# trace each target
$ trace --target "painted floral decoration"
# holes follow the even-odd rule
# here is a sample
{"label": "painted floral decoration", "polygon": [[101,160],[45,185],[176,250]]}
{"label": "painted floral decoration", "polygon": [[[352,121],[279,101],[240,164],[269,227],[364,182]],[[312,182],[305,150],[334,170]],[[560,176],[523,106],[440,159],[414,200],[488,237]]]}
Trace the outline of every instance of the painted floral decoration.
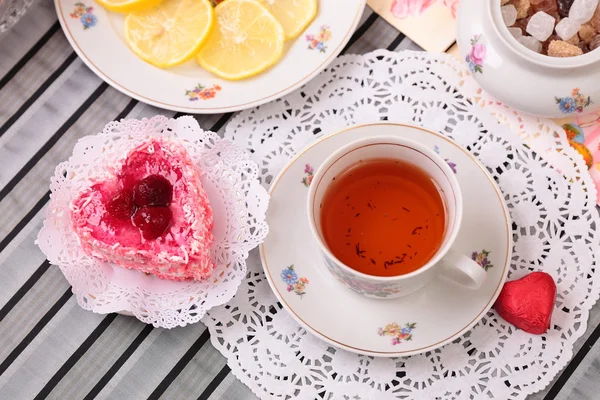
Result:
{"label": "painted floral decoration", "polygon": [[482,250],[482,251],[478,253],[478,252],[474,251],[471,256],[472,260],[484,268],[485,272],[489,269],[494,267],[490,262],[488,258],[490,251]]}
{"label": "painted floral decoration", "polygon": [[356,293],[363,295],[373,296],[381,298],[386,298],[392,295],[399,293],[400,290],[393,284],[387,283],[374,283],[355,276],[338,267],[329,257],[325,256],[324,257],[325,264],[339,282],[343,284]]}
{"label": "painted floral decoration", "polygon": [[188,96],[189,101],[196,101],[200,99],[205,100],[211,99],[215,97],[218,91],[221,91],[221,86],[215,84],[211,87],[206,87],[200,84],[198,84],[194,89],[190,90],[186,90],[185,95]]}
{"label": "painted floral decoration", "polygon": [[308,278],[298,276],[294,269],[294,265],[290,265],[290,266],[283,270],[280,275],[282,279],[287,285],[287,292],[294,292],[302,298],[305,293],[305,289],[309,282]]}
{"label": "painted floral decoration", "polygon": [[377,333],[380,336],[392,336],[391,344],[396,345],[400,344],[404,341],[412,341],[412,332],[416,327],[416,323],[406,323],[402,328],[398,323],[394,322],[387,325],[383,328],[378,328]]}
{"label": "painted floral decoration", "polygon": [[[396,0],[392,1],[390,10],[395,17],[402,19],[412,16],[418,16],[425,12],[428,8],[436,2],[436,0]],[[442,0],[443,5],[449,8],[454,18],[456,18],[456,14],[458,6],[459,0]]]}
{"label": "painted floral decoration", "polygon": [[482,35],[475,35],[471,41],[471,52],[464,58],[473,74],[479,73],[483,73],[483,63],[485,59],[487,54],[487,50],[485,44],[480,43]]}
{"label": "painted floral decoration", "polygon": [[324,43],[331,39],[332,33],[329,26],[325,25],[320,27],[320,32],[316,35],[309,34],[305,36],[308,43],[308,48],[312,50],[317,50],[322,53],[326,53],[327,48]]}
{"label": "painted floral decoration", "polygon": [[559,108],[563,114],[570,114],[576,112],[580,113],[583,112],[584,108],[588,106],[593,103],[590,97],[586,97],[580,93],[580,88],[576,88],[572,90],[571,97],[555,97],[556,103],[558,104]]}
{"label": "painted floral decoration", "polygon": [[80,2],[75,4],[74,10],[70,14],[71,18],[79,19],[83,25],[83,29],[86,30],[96,25],[98,21],[97,17],[93,13],[93,7],[86,7],[86,5]]}
{"label": "painted floral decoration", "polygon": [[304,171],[305,175],[302,180],[302,183],[307,187],[309,187],[313,179],[314,175],[314,171],[313,167],[308,164],[306,164]]}
{"label": "painted floral decoration", "polygon": [[[457,164],[453,162],[448,159],[445,159],[446,163],[450,166],[451,170],[456,174],[457,174]],[[440,154],[440,150],[438,146],[436,145],[434,146],[434,150],[438,155]]]}

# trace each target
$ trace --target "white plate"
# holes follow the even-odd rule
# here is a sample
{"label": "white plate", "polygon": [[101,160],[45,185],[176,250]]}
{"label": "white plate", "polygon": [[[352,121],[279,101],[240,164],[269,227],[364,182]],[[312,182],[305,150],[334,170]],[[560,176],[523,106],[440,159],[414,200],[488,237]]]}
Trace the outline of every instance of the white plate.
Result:
{"label": "white plate", "polygon": [[[271,287],[283,305],[298,322],[315,335],[335,346],[358,353],[375,356],[406,356],[432,350],[449,342],[463,334],[479,321],[493,305],[507,276],[512,246],[510,218],[500,191],[485,170],[468,151],[441,135],[420,128],[399,124],[379,123],[369,125],[373,134],[396,135],[416,140],[436,150],[455,168],[464,199],[464,213],[462,225],[454,247],[466,254],[489,252],[487,257],[492,267],[487,268],[488,275],[482,289],[470,290],[437,278],[422,290],[400,299],[388,300],[369,299],[351,291],[337,282],[324,267],[316,240],[311,236],[306,209],[307,188],[304,183],[310,181],[310,169],[316,169],[325,158],[338,148],[361,137],[361,133],[350,128],[323,138],[304,150],[289,163],[274,181],[270,190],[271,199],[267,217],[271,233],[260,247],[262,263]],[[290,290],[281,273],[292,265],[298,281]],[[405,330],[393,336],[394,323]],[[301,278],[306,278],[309,283],[302,283]]]}
{"label": "white plate", "polygon": [[[306,83],[326,67],[342,50],[356,28],[365,6],[366,0],[320,0],[316,18],[298,38],[285,44],[285,55],[274,67],[256,77],[234,82],[221,79],[204,70],[193,60],[183,65],[168,69],[159,69],[139,59],[128,47],[124,39],[123,28],[124,15],[108,12],[91,0],[55,0],[58,17],[67,38],[78,55],[99,77],[118,90],[138,100],[158,107],[186,113],[224,113],[257,106],[281,97]],[[318,36],[322,28],[330,32],[330,38],[323,42],[311,42],[307,36]],[[204,88],[204,97],[197,96],[194,91],[199,85]]]}

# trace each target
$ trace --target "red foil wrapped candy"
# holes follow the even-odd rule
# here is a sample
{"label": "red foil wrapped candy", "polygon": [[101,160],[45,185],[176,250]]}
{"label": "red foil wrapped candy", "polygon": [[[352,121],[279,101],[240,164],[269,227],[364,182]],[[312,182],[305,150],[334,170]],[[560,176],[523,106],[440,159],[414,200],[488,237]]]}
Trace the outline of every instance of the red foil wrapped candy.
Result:
{"label": "red foil wrapped candy", "polygon": [[553,279],[549,274],[542,272],[533,272],[518,280],[506,282],[494,306],[497,312],[508,322],[528,333],[537,334],[542,334],[546,332],[550,326],[551,317],[555,306],[556,290],[556,285]]}

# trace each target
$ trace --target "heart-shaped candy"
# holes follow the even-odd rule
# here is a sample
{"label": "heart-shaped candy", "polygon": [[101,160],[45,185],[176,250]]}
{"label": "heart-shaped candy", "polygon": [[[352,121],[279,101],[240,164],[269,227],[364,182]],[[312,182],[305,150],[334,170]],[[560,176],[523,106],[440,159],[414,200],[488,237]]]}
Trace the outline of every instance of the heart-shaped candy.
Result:
{"label": "heart-shaped candy", "polygon": [[508,322],[528,333],[537,334],[542,334],[546,332],[550,326],[551,317],[555,306],[556,290],[556,285],[553,279],[549,274],[542,272],[533,272],[518,280],[506,282],[494,306],[497,312]]}
{"label": "heart-shaped candy", "polygon": [[191,160],[185,148],[178,142],[165,138],[155,138],[130,151],[120,166],[107,166],[105,174],[91,183],[90,187],[78,195],[71,203],[71,216],[74,228],[86,253],[107,262],[172,280],[203,279],[210,275],[214,267],[210,252],[212,241],[213,217],[208,198],[200,180],[200,172]]}

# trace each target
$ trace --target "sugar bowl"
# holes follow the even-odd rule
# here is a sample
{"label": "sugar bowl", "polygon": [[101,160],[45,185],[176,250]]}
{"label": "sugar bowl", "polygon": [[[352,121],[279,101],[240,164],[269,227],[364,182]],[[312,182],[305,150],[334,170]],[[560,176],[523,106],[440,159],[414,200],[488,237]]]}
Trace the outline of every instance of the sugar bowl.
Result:
{"label": "sugar bowl", "polygon": [[[502,8],[503,0],[461,0],[457,20],[457,41],[462,58],[467,64],[473,76],[485,91],[503,103],[521,111],[539,116],[554,118],[561,118],[573,114],[586,113],[600,109],[600,49],[589,51],[584,54],[571,57],[553,57],[541,54],[521,43],[509,29]],[[533,27],[526,27],[527,33]]]}

